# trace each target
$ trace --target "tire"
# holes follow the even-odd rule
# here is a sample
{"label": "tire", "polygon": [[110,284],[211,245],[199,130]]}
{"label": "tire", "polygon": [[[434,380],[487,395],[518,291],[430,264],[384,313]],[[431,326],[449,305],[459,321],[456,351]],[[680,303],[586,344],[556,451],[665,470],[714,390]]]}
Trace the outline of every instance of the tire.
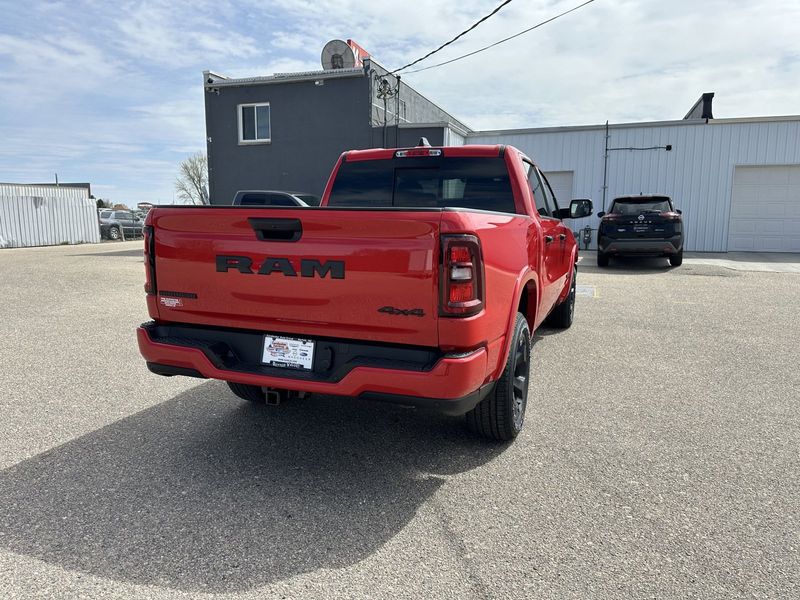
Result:
{"label": "tire", "polygon": [[227,382],[227,384],[233,393],[241,399],[257,404],[265,404],[266,400],[266,396],[260,387],[251,385],[242,384],[231,382]]}
{"label": "tire", "polygon": [[600,267],[607,267],[609,264],[609,256],[606,254],[598,250],[597,253],[597,265]]}
{"label": "tire", "polygon": [[669,261],[672,266],[676,267],[681,265],[683,261],[683,252],[682,250],[676,254],[674,254],[669,256]]}
{"label": "tire", "polygon": [[112,240],[117,240],[121,237],[119,228],[117,227],[111,227],[108,234],[108,238]]}
{"label": "tire", "polygon": [[473,409],[466,414],[466,423],[470,430],[487,439],[499,441],[513,440],[522,429],[527,401],[530,370],[531,339],[526,319],[521,313],[517,313],[512,336],[509,355],[505,367],[492,392]]}
{"label": "tire", "polygon": [[570,289],[568,296],[562,303],[556,306],[548,317],[546,322],[547,326],[555,328],[566,329],[572,325],[574,316],[574,311],[576,292],[576,283],[577,265],[572,269]]}

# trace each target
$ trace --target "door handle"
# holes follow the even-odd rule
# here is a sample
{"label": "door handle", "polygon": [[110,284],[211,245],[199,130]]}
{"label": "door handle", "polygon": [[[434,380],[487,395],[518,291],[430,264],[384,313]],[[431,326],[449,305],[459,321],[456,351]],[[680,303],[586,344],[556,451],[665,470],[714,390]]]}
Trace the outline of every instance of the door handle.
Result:
{"label": "door handle", "polygon": [[567,236],[563,233],[562,233],[558,236],[561,241],[565,241]]}
{"label": "door handle", "polygon": [[544,239],[545,239],[545,243],[548,244],[552,243],[554,240],[554,238],[552,236],[548,235],[546,235]]}
{"label": "door handle", "polygon": [[272,218],[248,218],[248,222],[256,234],[258,239],[264,241],[294,242],[298,241],[302,235],[302,225],[300,219]]}

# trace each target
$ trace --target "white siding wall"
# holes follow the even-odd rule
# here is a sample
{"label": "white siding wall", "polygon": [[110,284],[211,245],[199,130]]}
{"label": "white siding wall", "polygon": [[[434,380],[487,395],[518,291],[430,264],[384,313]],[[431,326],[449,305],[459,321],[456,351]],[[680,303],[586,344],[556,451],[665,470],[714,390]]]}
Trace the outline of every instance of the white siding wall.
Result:
{"label": "white siding wall", "polygon": [[85,243],[98,243],[100,239],[96,207],[96,203],[89,198],[86,189],[42,187],[10,184],[0,184],[0,248]]}
{"label": "white siding wall", "polygon": [[[658,192],[670,195],[685,216],[686,250],[726,252],[734,168],[738,165],[800,165],[800,118],[790,117],[785,119],[713,120],[708,123],[683,121],[654,124],[610,126],[609,147],[643,147],[672,145],[674,150],[612,151],[609,155],[607,204],[618,195]],[[574,171],[574,197],[588,197],[594,200],[596,212],[601,210],[605,127],[480,132],[468,135],[468,144],[506,144],[515,146],[533,158],[543,171]],[[574,221],[573,227],[597,226],[597,217]]]}
{"label": "white siding wall", "polygon": [[448,126],[444,131],[444,146],[461,146],[465,145],[466,141],[466,136],[461,134]]}

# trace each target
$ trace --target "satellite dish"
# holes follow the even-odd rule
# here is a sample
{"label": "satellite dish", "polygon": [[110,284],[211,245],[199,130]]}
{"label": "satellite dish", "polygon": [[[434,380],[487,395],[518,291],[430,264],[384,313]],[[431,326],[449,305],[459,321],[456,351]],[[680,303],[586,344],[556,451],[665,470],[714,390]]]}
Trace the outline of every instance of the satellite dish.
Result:
{"label": "satellite dish", "polygon": [[323,69],[328,70],[351,68],[355,67],[356,63],[356,57],[351,46],[341,40],[335,39],[330,41],[324,46],[321,56],[321,61]]}

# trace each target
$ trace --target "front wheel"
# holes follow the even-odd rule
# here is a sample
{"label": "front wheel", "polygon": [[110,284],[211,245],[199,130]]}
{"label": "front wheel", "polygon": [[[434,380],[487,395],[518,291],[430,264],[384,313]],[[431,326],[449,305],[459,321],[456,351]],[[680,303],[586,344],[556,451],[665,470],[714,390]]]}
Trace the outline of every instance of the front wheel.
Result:
{"label": "front wheel", "polygon": [[567,298],[561,303],[554,308],[547,320],[546,325],[556,328],[565,329],[570,327],[573,323],[576,292],[576,276],[577,266],[576,264],[571,273],[571,283],[569,292]]}
{"label": "front wheel", "polygon": [[121,236],[119,228],[115,227],[111,227],[108,234],[110,239],[112,240],[116,240],[120,239]]}
{"label": "front wheel", "polygon": [[680,266],[683,261],[683,252],[682,250],[676,254],[674,254],[669,256],[669,261],[672,266]]}
{"label": "front wheel", "polygon": [[491,393],[465,416],[468,428],[482,437],[499,441],[513,440],[522,429],[527,404],[530,367],[531,341],[527,321],[521,313],[517,313],[507,361],[502,374]]}

